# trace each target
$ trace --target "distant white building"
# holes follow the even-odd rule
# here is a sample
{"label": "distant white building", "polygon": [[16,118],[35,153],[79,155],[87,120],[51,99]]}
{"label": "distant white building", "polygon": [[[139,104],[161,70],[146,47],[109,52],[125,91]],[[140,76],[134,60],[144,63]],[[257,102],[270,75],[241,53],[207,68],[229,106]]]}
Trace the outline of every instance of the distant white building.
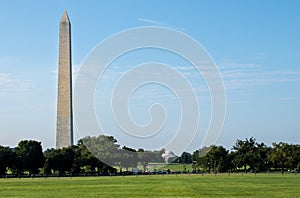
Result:
{"label": "distant white building", "polygon": [[169,163],[169,159],[171,158],[175,158],[177,156],[171,151],[165,151],[161,156],[163,157],[166,163]]}

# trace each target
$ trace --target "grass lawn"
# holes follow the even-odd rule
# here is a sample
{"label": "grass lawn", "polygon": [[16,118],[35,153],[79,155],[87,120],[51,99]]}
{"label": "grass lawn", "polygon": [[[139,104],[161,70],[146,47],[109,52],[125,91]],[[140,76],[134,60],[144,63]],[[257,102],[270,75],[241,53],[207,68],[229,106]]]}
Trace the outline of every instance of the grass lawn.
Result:
{"label": "grass lawn", "polygon": [[194,175],[173,175],[129,176],[97,177],[50,178],[44,178],[0,179],[0,197],[222,197],[277,197],[300,197],[300,175],[288,174],[284,175],[276,174],[251,174],[237,175],[233,174],[229,176],[225,174],[216,176],[212,175]]}

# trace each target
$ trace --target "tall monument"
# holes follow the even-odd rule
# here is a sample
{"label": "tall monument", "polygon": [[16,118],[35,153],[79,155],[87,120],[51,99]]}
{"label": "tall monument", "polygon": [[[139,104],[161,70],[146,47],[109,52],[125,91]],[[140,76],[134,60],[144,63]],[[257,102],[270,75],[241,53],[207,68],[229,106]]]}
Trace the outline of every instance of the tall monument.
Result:
{"label": "tall monument", "polygon": [[65,10],[60,22],[59,43],[59,50],[58,73],[58,87],[57,106],[57,110],[56,143],[56,148],[60,148],[69,146],[73,144],[73,130],[72,95],[72,80],[71,47],[71,26],[69,18]]}

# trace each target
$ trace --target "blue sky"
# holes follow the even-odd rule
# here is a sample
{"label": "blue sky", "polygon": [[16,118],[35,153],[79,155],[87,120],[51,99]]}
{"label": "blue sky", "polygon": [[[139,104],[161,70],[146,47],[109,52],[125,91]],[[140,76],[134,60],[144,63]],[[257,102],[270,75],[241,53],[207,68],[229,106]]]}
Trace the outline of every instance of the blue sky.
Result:
{"label": "blue sky", "polygon": [[[268,144],[281,141],[292,143],[300,143],[300,38],[300,5],[299,1],[162,1],[88,1],[82,2],[58,1],[0,1],[0,8],[0,117],[0,145],[15,146],[21,139],[34,139],[42,141],[44,148],[55,147],[56,99],[58,43],[59,21],[66,8],[72,24],[72,55],[74,78],[81,63],[91,50],[100,42],[111,35],[126,29],[144,26],[159,26],[171,28],[184,32],[202,44],[210,54],[220,70],[226,90],[227,102],[227,111],[224,127],[217,143],[229,148],[239,139],[254,137],[260,142],[264,142]],[[108,77],[125,70],[131,65],[148,60],[155,56],[154,61],[163,60],[180,68],[186,64],[183,60],[165,53],[146,51],[119,60],[115,65],[124,67],[113,67],[107,72]],[[210,111],[206,108],[209,104],[207,91],[199,92],[200,104],[203,114],[204,129],[209,121]],[[147,117],[139,116],[145,111],[133,106],[133,112],[137,112],[137,119],[142,123],[147,121]],[[110,84],[103,91],[100,87],[96,93],[100,100],[103,95],[107,94]],[[190,149],[199,147],[201,140],[200,136],[195,138]],[[189,77],[192,85],[201,87],[202,81],[198,81]],[[171,105],[176,104],[176,100],[170,98],[171,102],[165,101],[161,102]],[[136,101],[137,106],[143,109],[143,105]],[[170,111],[177,112],[178,110],[170,107]],[[103,110],[100,103],[97,111]],[[167,90],[160,90],[158,96]],[[76,134],[76,141],[81,135]],[[142,94],[150,94],[147,90]],[[179,119],[174,117],[173,123]]]}

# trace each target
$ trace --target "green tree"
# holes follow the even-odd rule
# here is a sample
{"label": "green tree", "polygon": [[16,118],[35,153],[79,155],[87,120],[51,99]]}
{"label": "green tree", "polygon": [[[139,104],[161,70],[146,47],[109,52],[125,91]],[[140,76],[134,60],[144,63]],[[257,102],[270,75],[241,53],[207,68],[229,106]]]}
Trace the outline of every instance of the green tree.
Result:
{"label": "green tree", "polygon": [[179,163],[189,164],[192,163],[192,156],[191,154],[187,152],[183,152],[180,157],[179,157],[175,160]]}
{"label": "green tree", "polygon": [[44,164],[45,159],[43,153],[41,143],[33,140],[23,140],[18,143],[18,145],[14,150],[16,154],[17,158],[18,168],[19,172],[27,171],[31,174],[35,174],[39,172],[39,168],[42,168]]}
{"label": "green tree", "polygon": [[300,171],[300,145],[299,144],[295,145],[292,145],[292,149],[291,147],[293,159],[292,164],[292,168],[294,169],[298,169],[296,170]]}
{"label": "green tree", "polygon": [[8,147],[4,147],[0,145],[0,175],[5,175],[8,168],[12,168],[15,163],[16,157],[14,152]]}
{"label": "green tree", "polygon": [[159,152],[145,151],[143,149],[139,149],[138,152],[138,159],[139,161],[143,166],[144,171],[148,170],[147,169],[148,164],[151,162],[157,162],[157,160],[156,160],[158,157],[160,161],[163,158],[161,157]]}
{"label": "green tree", "polygon": [[74,148],[70,146],[71,147],[67,147],[59,149],[49,149],[44,152],[46,159],[45,165],[44,166],[46,173],[58,172],[60,176],[61,175],[62,175],[66,173],[66,172],[73,173],[74,164],[75,154]]}
{"label": "green tree", "polygon": [[78,164],[79,167],[85,171],[92,172],[99,172],[97,173],[105,172],[105,169],[106,165],[97,158],[89,151],[85,145],[84,145],[82,140],[79,140],[77,146],[78,144],[78,151],[76,155],[75,156],[75,164]]}
{"label": "green tree", "polygon": [[207,147],[205,146],[193,152],[192,157],[191,155],[191,159],[192,161],[197,163],[198,167],[199,167],[203,170],[201,171],[210,171],[209,168],[209,164],[206,154],[207,156],[207,154],[210,150],[212,147],[213,146]]}
{"label": "green tree", "polygon": [[269,162],[268,157],[271,153],[271,147],[267,147],[264,143],[257,143],[256,146],[257,147],[256,154],[257,159],[256,161],[256,165],[255,169],[258,171],[269,171],[271,163]]}
{"label": "green tree", "polygon": [[297,158],[294,154],[296,153],[294,149],[295,149],[295,147],[286,143],[281,142],[279,143],[274,143],[272,144],[273,148],[271,153],[269,156],[269,160],[274,164],[275,168],[281,168],[282,173],[283,172],[285,168],[292,168],[297,165],[296,164],[295,161],[295,157]]}
{"label": "green tree", "polygon": [[233,145],[233,150],[235,151],[235,155],[234,162],[235,166],[241,168],[243,167],[245,172],[246,172],[248,166],[251,168],[249,169],[253,169],[256,167],[257,157],[257,151],[256,142],[255,138],[251,137],[250,139],[242,140],[237,140],[237,141],[234,147]]}
{"label": "green tree", "polygon": [[117,143],[117,141],[114,137],[110,136],[107,136],[101,135],[97,137],[89,137],[89,136],[82,139],[83,144],[89,149],[96,158],[109,165],[119,165],[122,155],[120,147]]}
{"label": "green tree", "polygon": [[121,151],[120,162],[120,168],[124,167],[128,172],[128,168],[132,167],[133,168],[137,167],[138,158],[138,154],[136,150],[125,146],[123,146]]}
{"label": "green tree", "polygon": [[197,150],[193,152],[191,157],[192,161],[196,161],[198,163],[200,158],[199,151],[200,150]]}
{"label": "green tree", "polygon": [[228,152],[224,147],[220,146],[212,146],[208,153],[206,155],[207,160],[209,163],[210,169],[213,169],[215,173],[220,172],[224,172],[228,170],[229,168],[228,156]]}

